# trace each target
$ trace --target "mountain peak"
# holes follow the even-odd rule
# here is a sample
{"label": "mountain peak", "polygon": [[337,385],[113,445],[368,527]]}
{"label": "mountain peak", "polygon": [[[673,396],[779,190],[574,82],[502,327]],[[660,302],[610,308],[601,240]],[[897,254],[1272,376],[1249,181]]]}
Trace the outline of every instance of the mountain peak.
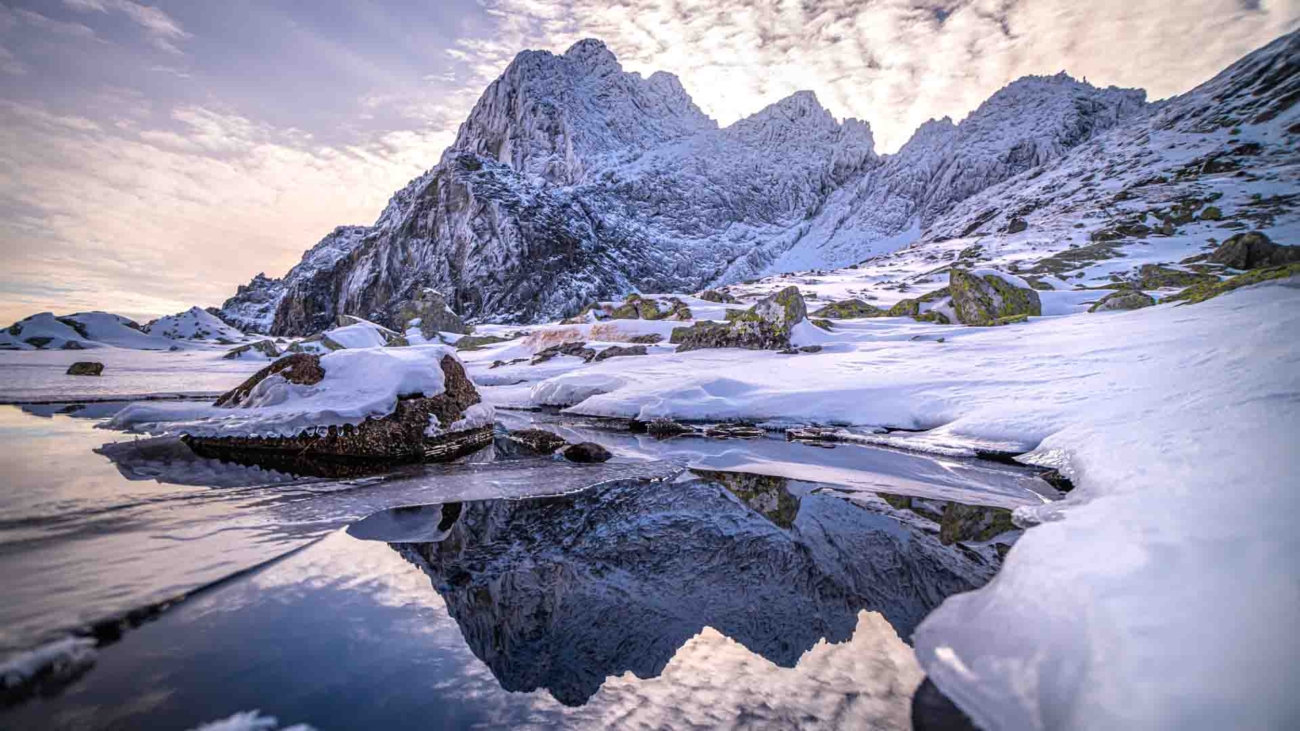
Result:
{"label": "mountain peak", "polygon": [[563,57],[571,61],[593,68],[598,68],[612,65],[618,68],[619,64],[615,55],[611,52],[603,41],[589,38],[577,42],[564,52]]}

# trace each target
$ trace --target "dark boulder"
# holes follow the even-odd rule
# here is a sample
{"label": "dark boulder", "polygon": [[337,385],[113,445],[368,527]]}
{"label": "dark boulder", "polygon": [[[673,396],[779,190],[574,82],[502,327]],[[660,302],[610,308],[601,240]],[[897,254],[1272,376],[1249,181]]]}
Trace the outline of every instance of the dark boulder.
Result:
{"label": "dark boulder", "polygon": [[262,340],[260,341],[240,346],[231,350],[224,355],[222,359],[238,359],[242,357],[246,354],[255,353],[259,353],[270,358],[278,358],[281,354],[275,343],[270,340]]}
{"label": "dark boulder", "polygon": [[607,449],[600,445],[592,442],[585,442],[569,446],[562,451],[564,458],[572,462],[583,463],[598,463],[607,461],[613,456]]}
{"label": "dark boulder", "polygon": [[520,429],[507,432],[506,437],[510,440],[526,447],[530,450],[542,454],[552,454],[568,444],[566,440],[551,432],[540,429]]}
{"label": "dark boulder", "polygon": [[699,299],[715,303],[730,304],[735,304],[738,300],[728,292],[724,290],[714,290],[710,289],[703,292],[699,295]]}
{"label": "dark boulder", "polygon": [[1234,269],[1245,270],[1274,266],[1279,266],[1300,261],[1300,246],[1284,246],[1276,244],[1260,231],[1233,235],[1221,244],[1209,258],[1209,262],[1224,265]]}
{"label": "dark boulder", "polygon": [[67,369],[66,374],[76,376],[101,376],[104,369],[104,364],[97,362],[88,362],[78,362],[74,363]]}
{"label": "dark boulder", "polygon": [[1089,308],[1089,312],[1124,310],[1133,310],[1153,306],[1157,303],[1152,296],[1137,290],[1118,290],[1104,296]]}
{"label": "dark boulder", "polygon": [[599,352],[594,356],[594,360],[599,362],[610,358],[632,356],[643,356],[647,355],[647,348],[643,345],[635,345],[631,346],[612,346]]}

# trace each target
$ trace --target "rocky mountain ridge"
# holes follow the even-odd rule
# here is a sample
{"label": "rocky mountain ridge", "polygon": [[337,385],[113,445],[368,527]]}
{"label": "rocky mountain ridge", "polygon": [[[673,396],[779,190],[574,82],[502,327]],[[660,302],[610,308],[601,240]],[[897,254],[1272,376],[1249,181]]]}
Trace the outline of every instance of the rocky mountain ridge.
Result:
{"label": "rocky mountain ridge", "polygon": [[[1005,183],[1053,165],[1124,130],[1138,135],[1171,112],[1214,96],[1213,81],[1181,98],[1151,106],[1141,90],[1099,89],[1064,75],[1022,78],[998,92],[960,123],[929,121],[896,155],[878,156],[867,122],[834,119],[810,92],[800,92],[724,129],[699,111],[674,76],[625,73],[603,43],[584,40],[562,55],[525,51],[489,86],[438,165],[397,192],[373,226],[336,228],[282,279],[256,278],[222,307],[222,318],[245,330],[291,335],[314,332],[346,313],[394,326],[404,304],[428,287],[440,291],[460,314],[483,321],[536,322],[569,316],[590,302],[636,291],[689,291],[780,272],[840,267],[932,237],[952,237],[971,226],[971,200],[1015,193]],[[1229,106],[1244,93],[1228,93],[1209,106]]]}

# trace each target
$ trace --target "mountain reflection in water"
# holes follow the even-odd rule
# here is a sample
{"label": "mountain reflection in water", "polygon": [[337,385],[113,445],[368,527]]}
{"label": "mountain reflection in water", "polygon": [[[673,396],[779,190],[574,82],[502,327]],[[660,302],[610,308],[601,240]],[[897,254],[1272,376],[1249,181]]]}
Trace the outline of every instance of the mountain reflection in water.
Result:
{"label": "mountain reflection in water", "polygon": [[686,643],[709,627],[780,667],[791,668],[819,642],[842,643],[852,639],[861,611],[879,612],[905,641],[920,621],[948,595],[977,588],[994,575],[1001,552],[987,542],[970,545],[964,539],[990,539],[1000,526],[1011,527],[1002,508],[964,508],[962,513],[981,535],[960,536],[959,525],[941,536],[942,504],[904,505],[899,499],[855,494],[851,499],[819,484],[737,473],[696,472],[674,482],[621,481],[562,496],[517,500],[490,500],[384,511],[353,525],[348,532],[356,538],[385,541],[428,575],[469,646],[507,691],[545,690],[566,706],[582,706],[608,678],[629,672],[641,679],[657,677]]}

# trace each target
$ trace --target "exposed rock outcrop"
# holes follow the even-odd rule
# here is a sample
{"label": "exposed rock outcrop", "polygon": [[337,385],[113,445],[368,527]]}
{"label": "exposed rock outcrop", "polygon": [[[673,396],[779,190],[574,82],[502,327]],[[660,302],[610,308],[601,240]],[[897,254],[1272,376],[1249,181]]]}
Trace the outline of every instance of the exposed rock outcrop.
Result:
{"label": "exposed rock outcrop", "polygon": [[994,272],[975,271],[971,272],[953,268],[950,272],[949,288],[951,295],[951,305],[959,323],[975,326],[989,326],[1003,324],[1042,314],[1040,297],[1032,287],[1019,285],[1014,277]]}
{"label": "exposed rock outcrop", "polygon": [[858,299],[850,299],[829,304],[813,312],[813,316],[836,319],[845,319],[868,318],[885,316],[887,311]]}
{"label": "exposed rock outcrop", "polygon": [[1133,310],[1153,306],[1157,303],[1152,296],[1137,290],[1117,290],[1106,295],[1091,306],[1088,311],[1093,312],[1123,310]]}
{"label": "exposed rock outcrop", "polygon": [[1260,231],[1233,235],[1222,243],[1209,258],[1209,262],[1220,264],[1239,270],[1246,270],[1283,265],[1300,261],[1300,246],[1284,246],[1276,244]]}
{"label": "exposed rock outcrop", "polygon": [[66,372],[67,375],[80,376],[101,376],[104,369],[104,364],[97,362],[76,362],[69,366]]}
{"label": "exposed rock outcrop", "polygon": [[269,358],[278,358],[281,354],[275,343],[270,340],[262,340],[256,342],[247,344],[234,348],[226,353],[222,358],[233,360],[253,356],[261,356]]}
{"label": "exposed rock outcrop", "polygon": [[737,348],[761,350],[780,350],[790,347],[790,338],[794,327],[807,318],[806,305],[797,287],[792,285],[762,300],[746,311],[727,311],[728,322],[724,324],[708,321],[697,322],[692,327],[674,328],[670,342],[678,345],[678,352],[709,348]]}
{"label": "exposed rock outcrop", "polygon": [[442,294],[432,288],[425,288],[420,290],[414,298],[397,305],[397,310],[395,326],[400,330],[408,328],[416,319],[422,336],[428,341],[437,341],[440,331],[467,335],[471,330],[458,314],[453,311]]}
{"label": "exposed rock outcrop", "polygon": [[598,463],[607,461],[613,456],[606,448],[599,444],[592,442],[582,442],[563,449],[562,454],[564,458],[572,462],[583,463]]}

